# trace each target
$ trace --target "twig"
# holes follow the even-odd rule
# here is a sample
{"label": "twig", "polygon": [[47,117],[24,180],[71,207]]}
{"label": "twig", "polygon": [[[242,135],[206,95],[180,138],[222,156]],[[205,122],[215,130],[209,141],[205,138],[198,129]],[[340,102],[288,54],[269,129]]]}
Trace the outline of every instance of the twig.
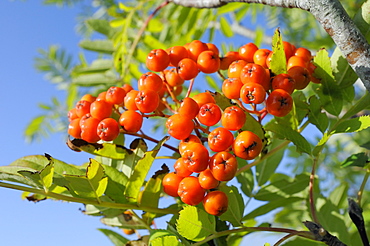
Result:
{"label": "twig", "polygon": [[308,221],[306,221],[302,223],[314,234],[315,238],[315,240],[323,242],[328,245],[331,246],[345,246],[347,245],[342,242],[336,237],[332,235],[327,231],[320,225],[314,222]]}
{"label": "twig", "polygon": [[363,211],[359,204],[354,200],[350,198],[348,199],[349,209],[349,215],[353,223],[355,224],[360,235],[364,246],[369,246],[369,240],[366,232],[364,219],[362,213]]}

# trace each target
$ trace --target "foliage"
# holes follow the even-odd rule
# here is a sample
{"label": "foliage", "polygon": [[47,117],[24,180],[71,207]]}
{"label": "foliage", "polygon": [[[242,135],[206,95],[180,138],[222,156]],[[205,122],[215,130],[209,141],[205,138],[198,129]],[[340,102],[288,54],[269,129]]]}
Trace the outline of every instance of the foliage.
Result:
{"label": "foliage", "polygon": [[[86,26],[100,35],[85,38],[79,44],[83,49],[96,52],[97,58],[88,62],[82,53],[76,66],[72,64],[72,57],[63,50],[55,46],[40,51],[40,56],[36,60],[36,68],[45,73],[49,80],[68,93],[64,104],[54,99],[51,105],[40,105],[48,113],[34,118],[26,130],[26,136],[32,139],[45,134],[46,129],[65,131],[67,122],[66,113],[84,93],[96,95],[112,86],[135,82],[146,69],[143,65],[150,50],[185,44],[195,39],[211,41],[223,36],[229,42],[242,34],[234,29],[236,25],[246,25],[250,18],[257,20],[263,17],[262,12],[271,17],[268,23],[281,23],[282,37],[300,46],[307,46],[317,51],[313,62],[317,67],[315,75],[321,79],[321,84],[311,84],[306,90],[293,92],[294,108],[286,117],[269,117],[263,124],[250,115],[243,129],[251,130],[268,141],[265,151],[254,161],[238,160],[239,167],[236,180],[220,184],[220,189],[226,193],[230,202],[228,210],[219,217],[207,214],[201,205],[186,206],[176,199],[164,207],[158,204],[166,197],[162,190],[161,182],[165,174],[169,172],[168,164],[156,165],[167,142],[179,143],[164,136],[157,129],[163,128],[163,121],[157,119],[150,128],[156,130],[157,143],[153,146],[141,138],[126,138],[111,142],[92,144],[70,140],[68,146],[77,151],[84,151],[92,154],[92,158],[84,165],[69,165],[48,155],[26,156],[6,166],[0,167],[0,186],[25,191],[24,197],[33,201],[55,199],[85,204],[85,214],[101,217],[102,224],[127,229],[146,229],[149,234],[136,243],[148,242],[152,245],[201,245],[209,241],[222,245],[239,245],[240,240],[252,232],[263,231],[285,232],[294,237],[283,245],[316,245],[313,235],[304,229],[302,221],[309,220],[319,221],[326,230],[348,245],[361,245],[357,231],[348,217],[346,197],[356,196],[367,216],[369,209],[369,194],[365,188],[369,174],[370,104],[370,94],[358,88],[355,83],[357,77],[337,50],[329,57],[333,44],[312,19],[302,22],[302,12],[298,10],[280,9],[240,3],[229,4],[217,9],[198,9],[186,8],[169,3],[160,5],[155,1],[134,1],[116,4],[110,1],[106,1],[104,17],[85,19]],[[281,37],[275,34],[271,45],[276,53],[273,57],[271,70],[278,73],[287,69],[279,62],[283,57]],[[361,9],[356,1],[348,1],[346,7],[349,12],[358,11],[355,21],[361,25],[361,30],[367,33],[369,26],[366,22],[370,14],[360,17]],[[220,91],[220,78],[208,75],[196,90]],[[122,235],[108,229],[99,229],[117,246],[131,241]],[[150,226],[154,221],[159,220],[165,215],[171,215],[167,228],[154,229]],[[231,104],[221,93],[215,93],[215,100],[222,110]],[[262,40],[258,27],[254,26],[256,33],[256,44]],[[78,1],[45,1],[46,3],[67,4]],[[233,44],[220,44],[225,54]],[[252,200],[263,204],[253,208],[249,205]],[[308,23],[310,28],[302,28],[301,23]],[[266,222],[266,214],[271,215],[272,219]],[[175,157],[167,155],[168,163]],[[366,221],[366,227],[370,226],[370,221]]]}

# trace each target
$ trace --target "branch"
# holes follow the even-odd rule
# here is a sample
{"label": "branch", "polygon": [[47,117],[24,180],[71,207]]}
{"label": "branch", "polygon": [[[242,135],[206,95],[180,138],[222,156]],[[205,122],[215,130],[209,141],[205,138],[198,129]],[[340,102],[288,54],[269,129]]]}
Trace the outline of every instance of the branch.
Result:
{"label": "branch", "polygon": [[367,90],[370,92],[370,46],[365,38],[344,9],[338,0],[171,0],[176,4],[187,7],[204,8],[216,8],[232,2],[258,3],[276,7],[293,8],[299,8],[310,12],[332,38],[350,65],[359,77]]}
{"label": "branch", "polygon": [[307,221],[304,222],[304,224],[314,235],[316,240],[319,241],[323,242],[328,245],[331,246],[345,246],[347,245],[342,242],[336,237],[332,235],[322,227],[318,224],[313,222]]}
{"label": "branch", "polygon": [[362,209],[359,204],[354,201],[354,200],[350,198],[348,199],[349,209],[349,215],[351,219],[357,228],[362,240],[364,246],[368,246],[369,244],[369,240],[366,233],[365,222],[362,213],[363,212]]}

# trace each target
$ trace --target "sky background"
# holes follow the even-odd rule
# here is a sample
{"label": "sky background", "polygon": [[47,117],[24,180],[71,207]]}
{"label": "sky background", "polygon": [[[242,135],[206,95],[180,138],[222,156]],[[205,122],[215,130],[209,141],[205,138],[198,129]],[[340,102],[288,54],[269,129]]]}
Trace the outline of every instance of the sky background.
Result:
{"label": "sky background", "polygon": [[[78,52],[83,51],[77,46],[81,38],[75,31],[77,15],[81,12],[79,8],[59,8],[54,5],[50,6],[42,5],[40,1],[19,1],[1,0],[0,5],[0,85],[0,109],[2,117],[0,123],[2,134],[0,165],[7,165],[19,158],[28,155],[48,153],[55,158],[70,163],[77,164],[86,162],[87,156],[81,153],[71,151],[65,144],[65,134],[54,134],[37,142],[31,144],[26,143],[23,133],[25,128],[32,118],[43,113],[38,107],[38,103],[49,103],[54,96],[62,100],[65,96],[64,91],[58,91],[55,86],[46,81],[43,74],[37,72],[34,67],[34,59],[38,54],[37,49],[46,49],[51,45],[58,45],[66,50],[76,58]],[[35,204],[21,199],[22,192],[0,188],[0,245],[18,246],[49,245],[57,246],[62,245],[112,245],[109,239],[96,229],[101,228],[109,228],[100,223],[99,218],[85,215],[79,211],[84,208],[83,205],[56,201],[43,201]],[[261,245],[265,242],[273,243],[283,235],[276,237],[267,237],[259,234],[247,239],[254,241],[253,245]]]}

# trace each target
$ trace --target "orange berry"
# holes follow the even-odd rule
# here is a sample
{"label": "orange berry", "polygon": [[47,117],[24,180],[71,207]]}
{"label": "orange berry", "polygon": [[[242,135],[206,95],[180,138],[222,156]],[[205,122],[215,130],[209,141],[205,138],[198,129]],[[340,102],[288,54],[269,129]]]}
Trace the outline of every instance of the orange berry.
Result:
{"label": "orange berry", "polygon": [[235,139],[233,145],[233,150],[234,154],[238,157],[246,160],[250,160],[256,158],[260,153],[262,149],[262,141],[257,135],[250,131],[244,131],[240,133],[239,133],[237,137]]}
{"label": "orange berry", "polygon": [[192,120],[186,117],[184,117],[178,114],[174,114],[168,118],[166,122],[166,126],[168,130],[168,133],[173,137],[179,140],[185,139],[186,138],[190,135],[194,128],[194,124]]}
{"label": "orange berry", "polygon": [[161,49],[154,49],[156,50],[152,50],[147,57],[146,61],[146,65],[148,69],[153,71],[158,72],[162,71],[167,68],[170,62],[170,58],[168,54],[165,50]]}

